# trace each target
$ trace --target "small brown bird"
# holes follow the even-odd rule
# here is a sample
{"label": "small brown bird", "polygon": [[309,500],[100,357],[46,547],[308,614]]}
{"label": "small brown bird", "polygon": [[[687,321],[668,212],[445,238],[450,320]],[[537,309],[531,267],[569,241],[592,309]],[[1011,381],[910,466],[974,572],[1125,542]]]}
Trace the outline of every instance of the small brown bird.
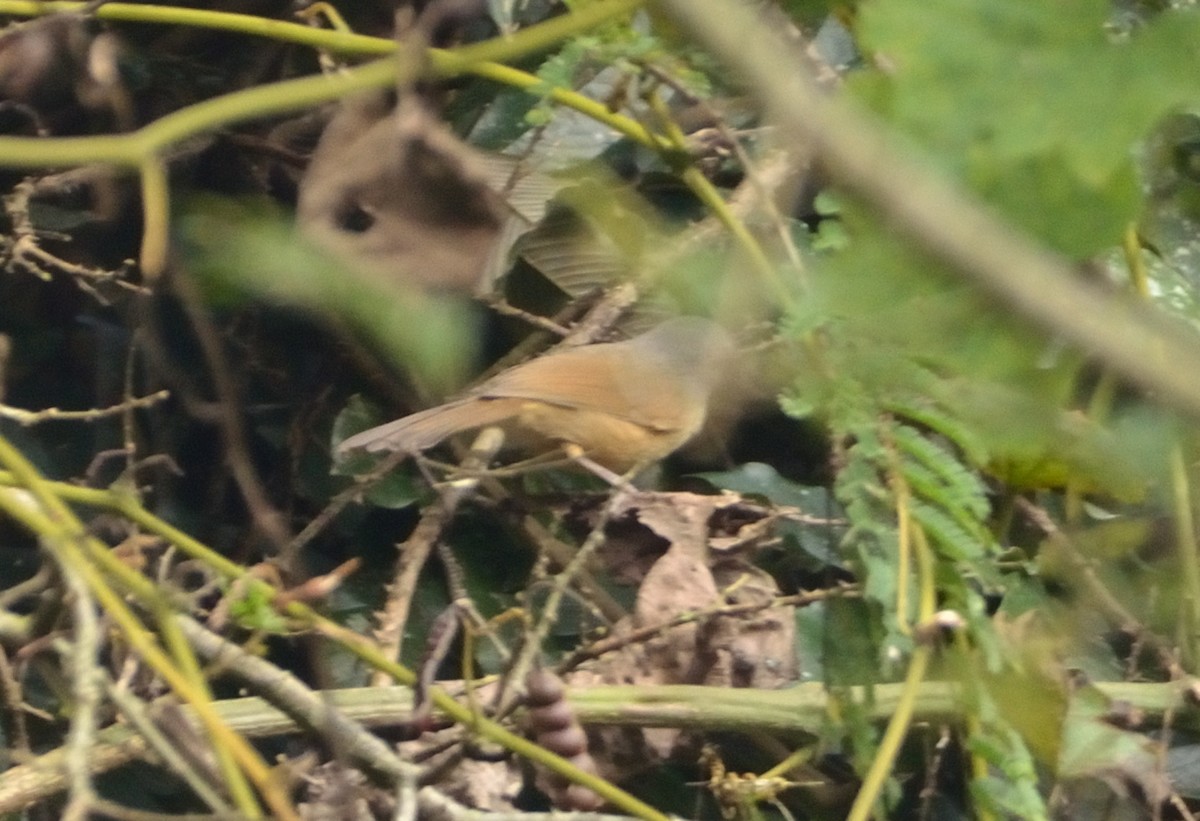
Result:
{"label": "small brown bird", "polygon": [[622,471],[663,458],[683,445],[703,428],[712,395],[733,361],[734,345],[725,330],[710,320],[694,317],[673,318],[650,331],[626,341],[596,344],[553,352],[504,371],[453,401],[356,434],[339,444],[339,454],[351,450],[420,452],[459,432],[496,424],[518,434],[531,433],[552,443],[577,445],[593,460],[613,470]]}

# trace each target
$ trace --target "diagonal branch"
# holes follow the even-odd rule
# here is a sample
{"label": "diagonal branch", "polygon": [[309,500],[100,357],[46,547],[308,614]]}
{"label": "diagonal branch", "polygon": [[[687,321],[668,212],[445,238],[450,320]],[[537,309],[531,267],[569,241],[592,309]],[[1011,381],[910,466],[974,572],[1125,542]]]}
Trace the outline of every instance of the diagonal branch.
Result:
{"label": "diagonal branch", "polygon": [[845,100],[824,96],[801,59],[781,37],[758,20],[748,6],[726,0],[661,0],[662,7],[685,29],[736,72],[786,132],[810,144],[815,156],[832,180],[869,204],[891,225],[926,251],[1038,324],[1066,338],[1134,384],[1160,395],[1161,400],[1193,416],[1200,416],[1200,377],[1177,364],[1200,360],[1200,339],[1162,312],[1081,281],[1069,261],[1041,247],[993,214],[986,206],[940,176],[880,124]]}

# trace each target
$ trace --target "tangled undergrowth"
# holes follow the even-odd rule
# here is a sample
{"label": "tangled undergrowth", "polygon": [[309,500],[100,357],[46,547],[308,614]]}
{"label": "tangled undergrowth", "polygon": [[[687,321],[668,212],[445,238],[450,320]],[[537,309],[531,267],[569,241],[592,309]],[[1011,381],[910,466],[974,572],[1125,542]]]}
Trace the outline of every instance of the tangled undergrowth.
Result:
{"label": "tangled undergrowth", "polygon": [[[466,818],[573,810],[643,818],[1191,818],[1199,796],[1194,678],[1200,659],[1200,558],[1195,537],[1197,185],[1199,18],[1189,4],[1070,2],[1050,6],[949,0],[742,4],[704,0],[295,5],[279,0],[208,7],[0,0],[0,165],[5,193],[0,255],[0,686],[5,757],[0,809],[33,817]],[[419,453],[365,453],[338,445],[386,420],[505,384],[546,349],[633,338],[679,314],[711,317],[737,343],[736,367],[713,376],[703,430],[662,462],[615,477],[574,449],[539,452],[490,428]],[[674,387],[666,371],[628,423],[653,432]]]}

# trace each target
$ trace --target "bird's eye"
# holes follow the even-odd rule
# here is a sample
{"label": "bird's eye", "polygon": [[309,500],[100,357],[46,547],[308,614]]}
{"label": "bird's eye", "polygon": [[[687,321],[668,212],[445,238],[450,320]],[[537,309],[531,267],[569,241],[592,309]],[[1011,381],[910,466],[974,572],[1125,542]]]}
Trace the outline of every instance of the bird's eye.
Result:
{"label": "bird's eye", "polygon": [[337,211],[335,215],[335,222],[338,228],[346,232],[359,234],[364,233],[372,227],[375,221],[375,217],[359,204],[355,202],[345,202]]}

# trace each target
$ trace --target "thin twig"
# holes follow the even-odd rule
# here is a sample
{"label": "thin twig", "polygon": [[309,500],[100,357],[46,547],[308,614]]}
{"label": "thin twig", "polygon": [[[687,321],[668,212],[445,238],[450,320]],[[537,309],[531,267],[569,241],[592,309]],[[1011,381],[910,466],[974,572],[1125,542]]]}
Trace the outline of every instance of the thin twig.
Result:
{"label": "thin twig", "polygon": [[222,437],[226,460],[233,478],[259,532],[282,551],[291,540],[284,516],[270,501],[250,457],[247,433],[243,416],[243,404],[218,333],[193,283],[188,277],[178,276],[173,283],[198,340],[217,394],[218,422]]}
{"label": "thin twig", "polygon": [[833,598],[858,598],[861,594],[855,586],[843,586],[825,590],[807,591],[803,593],[775,597],[765,601],[734,604],[720,604],[699,610],[680,613],[670,619],[599,640],[578,649],[557,664],[554,670],[561,675],[588,661],[630,645],[644,642],[660,634],[679,626],[711,619],[748,615],[767,610],[786,607],[799,608]]}
{"label": "thin twig", "polygon": [[82,821],[88,817],[95,795],[87,762],[94,740],[100,695],[97,661],[100,647],[99,619],[96,612],[96,605],[88,586],[75,566],[59,561],[59,573],[68,591],[72,616],[72,640],[69,652],[73,701],[66,762],[70,778],[69,800],[63,811],[63,821]]}
{"label": "thin twig", "polygon": [[318,515],[314,517],[279,553],[273,560],[287,573],[297,576],[301,570],[299,558],[303,548],[325,528],[348,505],[361,498],[365,490],[392,473],[410,455],[398,450],[384,458],[366,475],[358,478],[353,485],[335,495]]}
{"label": "thin twig", "polygon": [[[478,486],[478,480],[460,480],[449,485],[442,493],[437,503],[425,509],[414,531],[403,544],[397,546],[400,556],[394,580],[388,587],[387,599],[374,634],[381,652],[391,659],[399,658],[406,625],[413,597],[417,590],[417,580],[435,544],[461,504]],[[493,458],[503,444],[503,435],[497,428],[486,428],[477,437],[463,463],[464,468],[475,470],[482,468]],[[372,677],[372,682],[381,686],[390,682],[390,676],[378,670]]]}
{"label": "thin twig", "polygon": [[169,390],[161,390],[147,396],[132,398],[119,404],[101,408],[73,411],[50,408],[34,411],[4,405],[0,405],[0,418],[7,418],[23,426],[30,426],[49,421],[75,421],[92,422],[138,409],[148,408],[167,400],[170,396]]}
{"label": "thin twig", "polygon": [[520,651],[511,667],[505,671],[504,681],[506,688],[501,694],[499,702],[499,715],[505,715],[517,701],[518,690],[508,685],[522,681],[533,666],[552,628],[557,621],[559,608],[567,591],[605,540],[605,530],[611,518],[626,507],[626,491],[617,487],[612,493],[597,522],[568,564],[555,577],[536,625],[527,633]]}

